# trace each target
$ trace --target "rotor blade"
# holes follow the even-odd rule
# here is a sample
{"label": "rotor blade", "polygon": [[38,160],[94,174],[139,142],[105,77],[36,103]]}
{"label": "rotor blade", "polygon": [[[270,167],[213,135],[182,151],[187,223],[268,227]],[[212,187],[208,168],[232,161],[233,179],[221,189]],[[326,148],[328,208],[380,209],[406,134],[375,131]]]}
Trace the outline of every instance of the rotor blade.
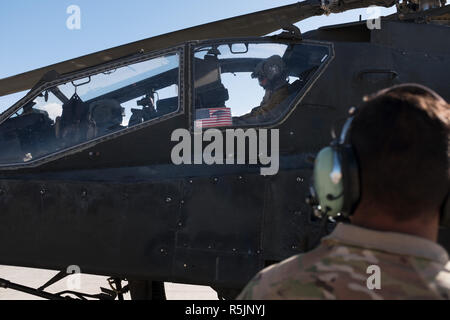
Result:
{"label": "rotor blade", "polygon": [[293,24],[307,18],[331,12],[339,12],[369,5],[392,6],[395,0],[328,0],[330,4],[325,7],[321,5],[321,0],[308,0],[303,2],[227,19],[201,25],[161,35],[109,49],[27,72],[0,80],[0,96],[6,95],[30,89],[48,72],[53,70],[61,74],[65,74],[81,70],[137,53],[142,51],[147,52],[161,49],[176,45],[191,40],[200,40],[220,38],[263,36],[278,30],[287,25]]}

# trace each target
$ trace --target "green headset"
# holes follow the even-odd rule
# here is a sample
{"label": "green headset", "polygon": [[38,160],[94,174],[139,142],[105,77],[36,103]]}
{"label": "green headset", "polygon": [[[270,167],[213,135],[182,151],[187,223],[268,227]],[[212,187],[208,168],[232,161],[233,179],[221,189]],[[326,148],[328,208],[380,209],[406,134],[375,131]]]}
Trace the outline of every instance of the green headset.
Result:
{"label": "green headset", "polygon": [[[341,217],[348,218],[353,214],[360,200],[361,195],[360,186],[360,173],[359,166],[354,149],[349,140],[349,134],[353,120],[357,111],[356,107],[350,110],[350,117],[346,122],[344,126],[340,137],[335,137],[331,144],[320,151],[316,158],[311,189],[311,196],[308,202],[314,207],[316,216],[327,216],[333,218]],[[450,192],[449,192],[443,205],[441,211],[441,218],[440,223],[442,227],[450,228]]]}

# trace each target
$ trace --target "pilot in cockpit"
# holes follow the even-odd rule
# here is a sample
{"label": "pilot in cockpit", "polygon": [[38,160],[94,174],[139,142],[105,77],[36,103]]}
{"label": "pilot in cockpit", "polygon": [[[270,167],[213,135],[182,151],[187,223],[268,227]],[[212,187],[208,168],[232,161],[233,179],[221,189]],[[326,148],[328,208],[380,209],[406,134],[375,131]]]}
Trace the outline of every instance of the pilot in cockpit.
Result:
{"label": "pilot in cockpit", "polygon": [[40,114],[44,115],[45,118],[49,120],[50,123],[51,121],[48,112],[46,111],[35,108],[34,107],[36,104],[36,102],[30,102],[23,107],[23,112],[21,115],[23,116],[31,114]]}
{"label": "pilot in cockpit", "polygon": [[261,87],[265,89],[265,94],[260,106],[256,107],[249,113],[236,119],[240,122],[244,123],[260,123],[266,121],[274,116],[273,114],[277,106],[281,104],[285,99],[289,97],[289,85],[287,68],[285,63],[279,55],[274,55],[265,60],[261,61],[256,67],[254,72],[252,73],[251,77],[255,79],[257,78]]}
{"label": "pilot in cockpit", "polygon": [[114,132],[115,132],[124,128],[124,126],[122,126],[124,109],[121,106],[116,100],[110,99],[106,99],[93,102],[90,106],[90,117],[95,123],[97,133],[96,136],[100,136]]}

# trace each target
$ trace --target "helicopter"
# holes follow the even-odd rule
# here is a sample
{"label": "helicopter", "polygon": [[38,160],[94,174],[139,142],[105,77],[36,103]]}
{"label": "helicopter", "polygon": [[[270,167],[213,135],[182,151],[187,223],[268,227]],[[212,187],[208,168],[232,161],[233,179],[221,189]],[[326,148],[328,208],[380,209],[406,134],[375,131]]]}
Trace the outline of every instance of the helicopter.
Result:
{"label": "helicopter", "polygon": [[[0,115],[0,264],[61,271],[40,288],[32,288],[0,279],[0,287],[21,291],[49,299],[87,298],[120,300],[128,289],[134,299],[165,299],[164,281],[211,286],[224,298],[233,299],[251,278],[263,268],[297,254],[311,250],[334,228],[336,222],[314,218],[313,209],[304,201],[308,194],[315,156],[330,140],[330,129],[346,117],[349,107],[359,104],[363,96],[397,84],[416,82],[428,86],[450,101],[450,93],[447,78],[450,67],[450,6],[439,0],[308,0],[302,2],[210,23],[162,35],[84,56],[0,80],[0,97],[28,90],[27,94]],[[311,17],[371,6],[397,7],[397,13],[381,18],[381,28],[368,28],[368,20],[324,27],[304,33],[293,24]],[[111,289],[102,288],[98,296],[69,291],[53,294],[45,291],[50,285],[67,277],[71,266],[78,266],[82,273],[109,276]],[[254,109],[267,93],[258,82],[258,70],[279,75],[285,93],[269,112],[261,113]],[[204,155],[208,146],[207,131],[212,129],[217,137],[230,131],[236,144],[229,150],[224,147],[228,139],[217,142],[212,164],[204,158],[196,164],[196,154]],[[261,174],[263,149],[279,153],[275,174]],[[173,156],[183,135],[190,141],[178,163]],[[443,230],[440,241],[446,248],[450,247],[450,236]],[[260,138],[269,131],[279,139]],[[252,142],[265,141],[254,150]],[[175,130],[183,130],[177,138]]]}

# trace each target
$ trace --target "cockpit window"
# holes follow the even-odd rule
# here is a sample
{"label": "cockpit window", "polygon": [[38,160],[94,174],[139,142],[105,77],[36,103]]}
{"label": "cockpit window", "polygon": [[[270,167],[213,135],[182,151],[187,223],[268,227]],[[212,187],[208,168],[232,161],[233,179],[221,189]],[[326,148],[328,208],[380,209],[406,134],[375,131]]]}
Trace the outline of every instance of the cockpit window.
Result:
{"label": "cockpit window", "polygon": [[261,125],[273,123],[285,116],[291,108],[295,99],[313,77],[322,65],[327,62],[330,56],[329,46],[312,44],[286,44],[269,42],[271,43],[230,43],[195,47],[194,62],[195,77],[194,82],[194,106],[195,112],[194,127],[201,128]]}
{"label": "cockpit window", "polygon": [[27,92],[25,91],[21,91],[23,92],[20,92],[3,96],[0,97],[0,113],[2,113],[6,111],[8,109],[15,103],[26,96]]}
{"label": "cockpit window", "polygon": [[180,61],[178,53],[174,53],[100,73],[88,77],[49,88],[39,94],[36,98],[25,105],[0,125],[0,164],[25,163],[97,138],[124,130],[175,112],[179,109],[179,79]]}

